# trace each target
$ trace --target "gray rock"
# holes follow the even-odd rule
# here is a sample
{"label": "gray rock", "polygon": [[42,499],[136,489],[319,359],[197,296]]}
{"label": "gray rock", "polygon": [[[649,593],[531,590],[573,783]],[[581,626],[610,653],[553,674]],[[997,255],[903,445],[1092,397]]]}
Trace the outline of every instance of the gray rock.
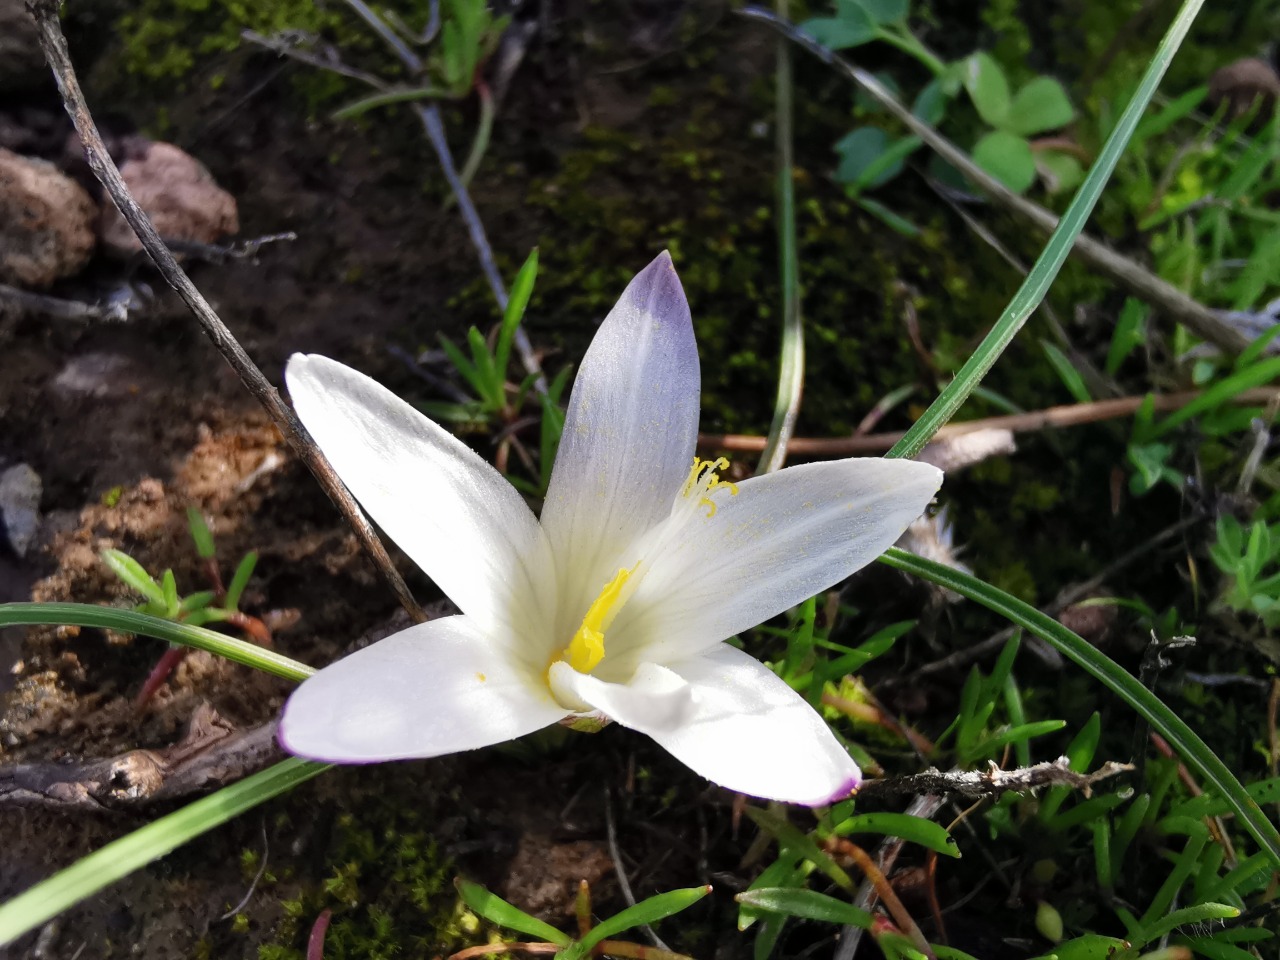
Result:
{"label": "gray rock", "polygon": [[28,464],[19,464],[0,471],[0,518],[9,543],[15,553],[22,559],[35,538],[40,523],[39,505],[42,493],[41,477]]}

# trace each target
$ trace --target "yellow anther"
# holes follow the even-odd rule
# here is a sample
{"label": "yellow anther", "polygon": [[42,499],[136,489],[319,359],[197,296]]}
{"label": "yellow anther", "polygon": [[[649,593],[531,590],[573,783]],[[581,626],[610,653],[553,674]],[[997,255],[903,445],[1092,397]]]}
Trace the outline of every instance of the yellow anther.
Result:
{"label": "yellow anther", "polygon": [[733,497],[738,493],[737,485],[729,481],[720,480],[718,471],[729,469],[730,463],[724,456],[713,460],[705,460],[695,457],[688,477],[682,489],[682,495],[687,498],[698,494],[697,506],[701,507],[705,505],[708,509],[706,516],[711,517],[717,513],[717,506],[708,495],[713,491],[722,487],[726,488]]}
{"label": "yellow anther", "polygon": [[621,606],[619,602],[623,588],[636,567],[629,569],[620,569],[612,580],[606,584],[587,612],[580,626],[561,656],[576,671],[589,674],[602,660],[605,653],[604,636]]}

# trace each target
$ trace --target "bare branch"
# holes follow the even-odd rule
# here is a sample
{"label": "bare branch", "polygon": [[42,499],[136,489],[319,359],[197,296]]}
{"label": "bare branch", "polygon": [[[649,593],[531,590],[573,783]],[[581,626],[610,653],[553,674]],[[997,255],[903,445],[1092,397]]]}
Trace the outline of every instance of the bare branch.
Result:
{"label": "bare branch", "polygon": [[325,457],[289,408],[175,260],[144,211],[131,196],[99,134],[76,77],[58,17],[58,0],[28,0],[28,7],[38,27],[42,49],[52,69],[66,109],[81,139],[89,165],[168,283],[181,296],[206,333],[266,412],[342,513],[387,583],[416,622],[426,618],[392,563],[388,553]]}
{"label": "bare branch", "polygon": [[22,763],[0,768],[0,807],[39,807],[66,811],[95,812],[140,807],[214,789],[245,778],[282,754],[275,741],[276,721],[238,732],[205,703],[196,709],[187,732],[178,744],[159,750],[136,749],[112,758],[74,762]]}
{"label": "bare branch", "polygon": [[[1130,416],[1145,402],[1146,396],[1130,396],[1079,404],[1060,405],[1042,410],[946,424],[936,433],[935,441],[992,429],[1026,432],[1079,425]],[[857,436],[830,438],[793,438],[788,447],[789,453],[811,457],[840,457],[878,453],[890,449],[905,433],[896,431]],[[699,448],[736,452],[757,452],[763,449],[766,437],[736,434],[699,434]],[[1201,396],[1199,391],[1154,395],[1154,411],[1165,412],[1180,409]],[[1243,391],[1232,399],[1239,404],[1268,404],[1280,398],[1280,389],[1263,387]]]}
{"label": "bare branch", "polygon": [[1092,774],[1082,774],[1071,771],[1067,758],[1061,757],[1056,760],[1007,771],[999,769],[993,763],[986,771],[941,771],[934,768],[914,775],[866,781],[857,793],[860,798],[923,794],[960,796],[969,799],[996,798],[1006,792],[1027,793],[1046,787],[1063,786],[1080,790],[1088,797],[1094,784],[1122,773],[1132,771],[1134,765],[1109,761]]}

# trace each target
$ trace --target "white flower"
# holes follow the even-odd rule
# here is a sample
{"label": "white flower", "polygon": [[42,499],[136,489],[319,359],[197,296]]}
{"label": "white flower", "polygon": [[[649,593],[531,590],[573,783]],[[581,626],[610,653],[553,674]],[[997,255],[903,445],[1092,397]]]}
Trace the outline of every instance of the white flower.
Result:
{"label": "white flower", "polygon": [[750,795],[816,805],[844,796],[860,783],[858,768],[818,714],[766,666],[722,641],[843,580],[893,543],[930,502],[943,477],[936,468],[916,462],[856,459],[794,467],[734,485],[717,478],[725,463],[694,460],[701,381],[689,308],[668,255],[662,254],[633,280],[594,338],[577,374],[541,522],[502,475],[456,438],[364,375],[324,357],[294,355],[285,374],[299,416],[366,511],[464,612],[397,633],[321,670],[292,694],[281,721],[280,740],[294,754],[336,762],[365,762],[438,756],[506,741],[561,721],[601,715],[649,736],[708,780]]}

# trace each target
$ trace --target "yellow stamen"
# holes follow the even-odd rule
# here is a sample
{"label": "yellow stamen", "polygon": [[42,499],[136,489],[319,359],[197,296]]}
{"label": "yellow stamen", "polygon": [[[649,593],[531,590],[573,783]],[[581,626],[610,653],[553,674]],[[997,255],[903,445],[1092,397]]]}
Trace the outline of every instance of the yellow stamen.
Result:
{"label": "yellow stamen", "polygon": [[604,636],[621,606],[619,600],[624,586],[636,568],[620,569],[612,580],[606,584],[587,612],[580,626],[561,656],[575,670],[582,673],[590,673],[602,660],[605,653]]}
{"label": "yellow stamen", "polygon": [[717,511],[717,506],[708,494],[721,487],[726,488],[732,497],[738,494],[737,484],[719,479],[718,472],[729,468],[730,464],[726,458],[722,457],[712,461],[695,457],[688,477],[682,489],[682,495],[687,498],[698,494],[697,507],[707,507],[707,518],[713,517]]}

